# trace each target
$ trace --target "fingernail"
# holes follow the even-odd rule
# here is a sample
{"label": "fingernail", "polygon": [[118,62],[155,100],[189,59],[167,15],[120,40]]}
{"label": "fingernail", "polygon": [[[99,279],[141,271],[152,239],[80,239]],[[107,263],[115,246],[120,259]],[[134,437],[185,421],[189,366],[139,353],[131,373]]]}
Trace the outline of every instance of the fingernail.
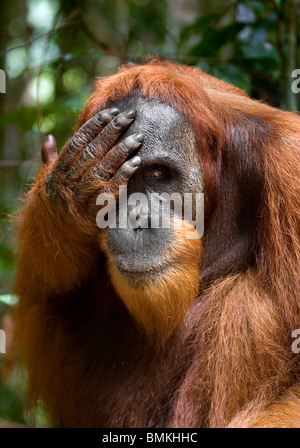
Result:
{"label": "fingernail", "polygon": [[132,158],[130,162],[131,166],[135,167],[139,165],[141,162],[141,157],[137,156],[136,156]]}
{"label": "fingernail", "polygon": [[51,146],[56,146],[56,141],[53,135],[51,134],[50,134],[46,137],[45,142],[46,142]]}
{"label": "fingernail", "polygon": [[116,116],[117,115],[120,113],[121,113],[119,109],[117,108],[113,108],[109,110],[110,115]]}
{"label": "fingernail", "polygon": [[138,134],[135,135],[135,140],[139,142],[143,142],[145,138],[145,135],[142,133]]}
{"label": "fingernail", "polygon": [[126,117],[130,119],[131,119],[135,118],[136,114],[136,111],[134,110],[129,110],[131,111],[126,111],[125,114]]}

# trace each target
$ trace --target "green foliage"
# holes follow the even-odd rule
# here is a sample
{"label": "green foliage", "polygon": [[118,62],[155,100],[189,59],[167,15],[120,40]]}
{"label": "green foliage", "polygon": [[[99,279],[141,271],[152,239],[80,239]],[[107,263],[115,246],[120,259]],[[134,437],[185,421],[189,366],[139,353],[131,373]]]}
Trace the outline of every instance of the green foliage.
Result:
{"label": "green foliage", "polygon": [[178,42],[178,51],[184,51],[197,66],[206,60],[206,71],[247,90],[249,94],[256,95],[258,90],[265,89],[266,79],[269,83],[269,92],[265,92],[266,96],[273,92],[273,105],[279,105],[283,102],[281,96],[281,62],[280,52],[282,48],[280,44],[279,28],[281,17],[280,2],[278,2],[278,9],[274,8],[274,1],[263,2],[255,1],[235,1],[217,12],[211,11],[195,19],[193,23],[187,25],[181,31]]}
{"label": "green foliage", "polygon": [[[18,385],[14,381],[10,381],[10,383],[6,384],[0,384],[0,415],[1,419],[5,419],[10,420],[16,422],[25,423],[25,416],[24,411],[25,403],[24,394],[24,390],[20,389]],[[0,360],[0,370],[1,368],[1,358]]]}
{"label": "green foliage", "polygon": [[18,299],[16,295],[10,294],[4,294],[0,295],[0,302],[7,305],[12,306],[16,305],[18,301]]}

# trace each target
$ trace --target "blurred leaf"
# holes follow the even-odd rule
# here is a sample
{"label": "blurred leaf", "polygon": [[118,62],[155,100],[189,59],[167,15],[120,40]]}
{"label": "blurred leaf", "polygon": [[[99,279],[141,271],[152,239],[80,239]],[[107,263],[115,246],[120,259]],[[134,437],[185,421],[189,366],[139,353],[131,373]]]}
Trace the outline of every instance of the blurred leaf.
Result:
{"label": "blurred leaf", "polygon": [[16,295],[8,294],[4,294],[0,295],[0,302],[10,306],[13,306],[17,304],[18,302],[18,297]]}
{"label": "blurred leaf", "polygon": [[212,25],[217,23],[216,22],[222,17],[221,13],[214,12],[210,12],[197,18],[193,23],[182,28],[181,32],[180,32],[178,44],[180,45],[189,38],[192,33],[198,33],[204,30],[208,25]]}
{"label": "blurred leaf", "polygon": [[259,44],[245,45],[243,47],[243,51],[245,59],[272,59],[277,62],[281,61],[280,60],[278,53],[275,47],[269,43],[257,43]]}
{"label": "blurred leaf", "polygon": [[203,37],[195,46],[190,49],[189,54],[190,56],[207,57],[211,58],[218,56],[221,48],[228,42],[236,37],[236,35],[246,26],[242,23],[232,23],[222,28],[216,29],[206,29],[203,33]]}
{"label": "blurred leaf", "polygon": [[249,9],[249,5],[241,2],[237,4],[237,5],[235,17],[235,20],[242,23],[247,24],[255,22],[255,17],[256,19],[254,12],[250,7]]}
{"label": "blurred leaf", "polygon": [[24,414],[25,400],[24,396],[21,391],[17,391],[15,385],[5,384],[0,384],[0,414],[1,418],[6,419],[17,422],[24,423]]}
{"label": "blurred leaf", "polygon": [[252,9],[255,13],[260,14],[265,11],[265,9],[267,6],[267,2],[259,1],[246,0],[245,2],[245,6]]}
{"label": "blurred leaf", "polygon": [[47,427],[51,426],[51,419],[48,412],[46,410],[41,402],[39,402],[37,408],[36,415],[37,425],[40,426]]}

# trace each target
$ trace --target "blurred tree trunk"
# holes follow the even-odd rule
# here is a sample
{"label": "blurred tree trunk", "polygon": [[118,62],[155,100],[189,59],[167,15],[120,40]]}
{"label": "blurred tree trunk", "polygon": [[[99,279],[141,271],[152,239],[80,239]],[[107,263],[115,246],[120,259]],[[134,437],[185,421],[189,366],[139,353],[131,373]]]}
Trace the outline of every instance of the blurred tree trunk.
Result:
{"label": "blurred tree trunk", "polygon": [[[5,6],[3,1],[0,1],[0,50],[4,50],[5,48],[5,43],[6,39],[5,32],[6,34],[5,13]],[[0,129],[0,160],[3,159],[3,151],[4,135],[4,131]],[[0,118],[2,114],[3,113],[5,100],[5,95],[4,93],[0,94]],[[0,69],[4,69],[4,56],[0,56]]]}
{"label": "blurred tree trunk", "polygon": [[297,94],[294,93],[291,88],[293,80],[291,76],[293,70],[300,68],[299,63],[299,53],[297,49],[297,43],[299,39],[299,26],[300,28],[299,18],[300,0],[282,0],[280,15],[280,29],[281,51],[281,73],[283,97],[282,106],[289,110],[296,111],[298,110],[299,102]]}

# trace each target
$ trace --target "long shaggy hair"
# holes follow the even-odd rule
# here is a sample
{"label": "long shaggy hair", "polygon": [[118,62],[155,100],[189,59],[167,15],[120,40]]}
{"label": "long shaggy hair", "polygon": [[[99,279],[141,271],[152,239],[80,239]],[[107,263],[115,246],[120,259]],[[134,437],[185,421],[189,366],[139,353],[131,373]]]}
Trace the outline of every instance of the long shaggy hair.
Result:
{"label": "long shaggy hair", "polygon": [[[98,111],[138,89],[142,95],[170,105],[183,113],[193,126],[204,177],[206,207],[205,236],[193,260],[185,259],[185,264],[192,263],[194,276],[196,258],[199,271],[195,297],[184,302],[186,307],[164,345],[155,344],[136,328],[134,320],[146,320],[129,293],[127,305],[134,319],[119,300],[107,277],[105,264],[95,249],[93,226],[78,225],[83,231],[79,234],[60,210],[47,199],[43,191],[43,179],[51,167],[43,167],[21,213],[19,234],[20,244],[16,291],[20,298],[17,327],[19,343],[24,353],[28,369],[31,403],[41,398],[52,415],[54,424],[63,426],[156,427],[263,427],[300,425],[300,401],[299,356],[292,351],[292,331],[300,326],[300,119],[296,114],[279,110],[249,98],[244,91],[204,73],[200,69],[154,60],[145,65],[124,67],[117,74],[96,81],[95,89],[82,111],[77,129]],[[184,275],[177,280],[179,294],[184,294]],[[149,314],[151,318],[145,326],[150,334],[155,313]],[[79,225],[82,218],[72,215]],[[117,275],[110,266],[112,276]]]}

